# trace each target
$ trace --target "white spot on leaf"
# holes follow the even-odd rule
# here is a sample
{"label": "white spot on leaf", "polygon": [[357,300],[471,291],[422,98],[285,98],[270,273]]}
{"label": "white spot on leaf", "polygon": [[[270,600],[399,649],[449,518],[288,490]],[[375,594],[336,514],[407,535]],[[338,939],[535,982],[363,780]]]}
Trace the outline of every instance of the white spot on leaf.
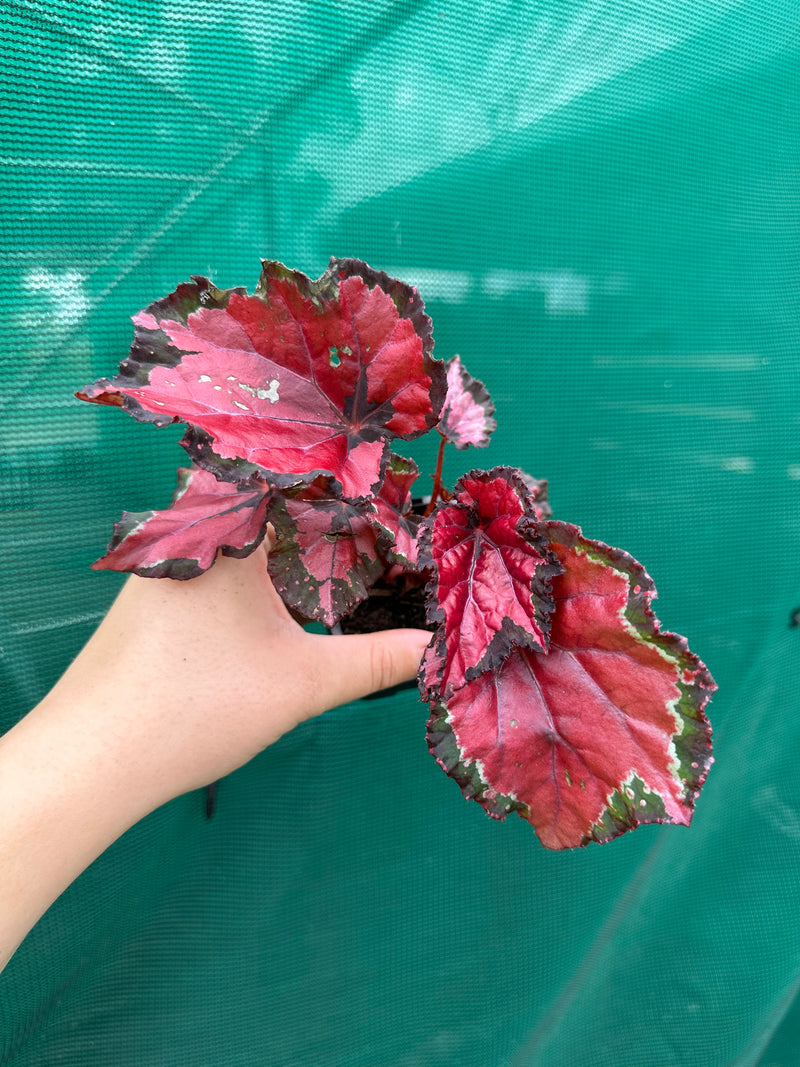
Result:
{"label": "white spot on leaf", "polygon": [[273,404],[279,399],[278,392],[279,381],[276,379],[272,379],[269,384],[268,388],[256,387],[244,382],[238,382],[239,387],[255,398],[268,400]]}

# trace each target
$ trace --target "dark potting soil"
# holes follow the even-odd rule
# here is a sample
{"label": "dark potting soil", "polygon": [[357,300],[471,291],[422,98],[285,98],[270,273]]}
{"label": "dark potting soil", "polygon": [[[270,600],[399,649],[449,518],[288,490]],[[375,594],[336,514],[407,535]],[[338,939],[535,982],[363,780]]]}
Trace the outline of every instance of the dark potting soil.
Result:
{"label": "dark potting soil", "polygon": [[436,628],[427,622],[425,616],[425,599],[424,588],[418,587],[398,590],[397,586],[378,581],[371,589],[368,598],[357,606],[351,614],[342,618],[340,624],[343,633],[349,634],[366,633],[378,630],[409,627],[432,630]]}

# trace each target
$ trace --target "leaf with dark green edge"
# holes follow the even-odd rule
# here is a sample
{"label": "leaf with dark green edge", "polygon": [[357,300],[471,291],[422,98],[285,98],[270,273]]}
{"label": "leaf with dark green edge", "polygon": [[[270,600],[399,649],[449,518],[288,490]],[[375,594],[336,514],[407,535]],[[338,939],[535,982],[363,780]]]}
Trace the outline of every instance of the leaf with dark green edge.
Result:
{"label": "leaf with dark green edge", "polygon": [[465,449],[471,446],[480,448],[488,446],[491,435],[496,428],[495,406],[484,384],[472,376],[463,365],[459,356],[455,354],[447,365],[447,391],[438,428],[439,432],[458,449]]}
{"label": "leaf with dark green edge", "polygon": [[[376,286],[392,298],[400,318],[410,320],[422,343],[424,352],[431,354],[434,346],[432,323],[430,318],[425,311],[425,305],[416,287],[390,276],[386,272],[374,269],[360,259],[354,258],[338,259],[334,257],[330,260],[327,273],[340,279],[356,276],[361,278],[372,288]],[[442,406],[446,391],[446,377],[443,372],[432,384],[433,395],[432,402],[434,410],[438,413]],[[443,365],[439,364],[443,371]]]}
{"label": "leaf with dark green edge", "polygon": [[662,630],[650,607],[656,589],[641,565],[623,551],[584,538],[579,529],[566,523],[549,522],[546,530],[564,571],[551,582],[554,602],[549,653],[515,647],[496,671],[486,671],[444,699],[432,700],[428,744],[443,768],[496,819],[513,810],[531,823],[544,846],[559,849],[606,841],[641,824],[659,822],[689,825],[696,797],[711,765],[711,729],[703,710],[716,687],[710,674],[682,637]]}
{"label": "leaf with dark green edge", "polygon": [[514,645],[546,650],[551,606],[550,581],[561,569],[535,519],[534,501],[516,470],[500,467],[487,471],[471,471],[456,483],[451,500],[439,502],[420,533],[419,566],[433,573],[428,589],[429,621],[442,623],[445,661],[442,672],[442,689],[457,689],[483,671],[498,666]]}
{"label": "leaf with dark green edge", "polygon": [[418,687],[422,701],[429,704],[433,707],[440,699],[443,688],[443,679],[446,660],[446,650],[443,627],[439,625],[434,631],[430,642],[423,654],[417,676]]}
{"label": "leaf with dark green edge", "polygon": [[189,426],[179,442],[195,465],[212,474],[220,480],[237,483],[247,483],[255,478],[269,484],[270,488],[284,490],[310,484],[319,476],[330,477],[327,472],[316,470],[303,475],[293,474],[285,474],[267,471],[259,465],[237,457],[222,458],[214,451],[212,438],[208,434],[194,426]]}
{"label": "leaf with dark green edge", "polygon": [[146,577],[166,577],[183,580],[197,577],[213,565],[219,548],[224,555],[242,558],[250,554],[259,546],[265,535],[269,492],[263,483],[236,484],[218,481],[213,475],[199,468],[179,468],[178,485],[170,507],[164,510],[133,513],[124,512],[120,521],[115,524],[114,533],[106,554],[92,565],[93,569],[131,572]]}
{"label": "leaf with dark green edge", "polygon": [[446,387],[444,365],[433,359],[431,325],[417,290],[367,267],[359,260],[334,260],[316,282],[275,262],[266,261],[254,296],[240,289],[221,290],[200,276],[135,316],[135,341],[116,378],[101,380],[77,395],[84,400],[121,406],[139,419],[160,424],[183,420],[212,439],[211,455],[254,463],[268,472],[268,484],[277,484],[278,476],[330,472],[347,498],[367,498],[380,486],[391,438],[413,439],[436,425]]}
{"label": "leaf with dark green edge", "polygon": [[135,337],[129,357],[119,363],[119,373],[114,379],[102,378],[74,394],[78,399],[102,405],[121,407],[141,421],[163,426],[181,421],[179,416],[160,410],[164,405],[144,407],[135,400],[132,391],[148,385],[150,374],[157,368],[170,368],[178,365],[184,353],[166,343],[158,324],[163,319],[184,322],[201,307],[211,309],[224,309],[231,294],[247,295],[243,287],[221,290],[203,276],[194,276],[191,282],[182,283],[169,295],[156,301],[132,319],[136,328]]}
{"label": "leaf with dark green edge", "polygon": [[375,511],[370,520],[385,531],[388,546],[385,551],[385,560],[390,563],[399,563],[409,567],[416,566],[418,551],[418,537],[422,516],[414,511],[411,490],[419,475],[419,471],[414,461],[392,453],[387,464],[384,481],[378,494],[374,499]]}
{"label": "leaf with dark green edge", "polygon": [[329,476],[317,478],[310,486],[275,494],[269,513],[269,520],[275,528],[276,540],[269,557],[269,571],[276,588],[287,606],[300,618],[333,626],[367,596],[369,588],[383,572],[385,565],[380,557],[382,532],[372,524],[367,516],[374,509],[371,503],[346,501],[338,497]]}

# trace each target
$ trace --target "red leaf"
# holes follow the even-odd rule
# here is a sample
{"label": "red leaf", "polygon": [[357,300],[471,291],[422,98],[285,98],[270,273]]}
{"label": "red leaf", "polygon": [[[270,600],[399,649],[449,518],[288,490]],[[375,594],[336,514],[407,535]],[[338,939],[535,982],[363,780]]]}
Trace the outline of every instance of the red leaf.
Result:
{"label": "red leaf", "polygon": [[442,688],[458,689],[467,680],[500,664],[513,645],[543,649],[547,647],[548,617],[552,605],[548,591],[550,578],[560,570],[534,520],[534,507],[529,492],[515,470],[497,467],[490,472],[472,471],[456,483],[452,500],[439,503],[422,538],[421,566],[433,568],[434,577],[429,588],[430,622],[443,622],[443,657]]}
{"label": "red leaf", "polygon": [[563,523],[547,523],[552,546],[566,571],[553,580],[554,609],[548,654],[521,648],[514,649],[499,669],[469,681],[446,701],[435,704],[429,726],[429,743],[440,764],[494,817],[503,819],[512,809],[531,822],[545,847],[564,848],[606,841],[645,822],[690,823],[694,802],[711,764],[710,727],[702,709],[716,687],[706,668],[678,635],[662,632],[649,606],[656,590],[643,568],[625,553],[584,538],[577,528]]}
{"label": "red leaf", "polygon": [[302,619],[319,621],[330,627],[366,597],[369,588],[383,572],[385,566],[379,554],[379,533],[367,516],[373,505],[348,503],[333,494],[329,478],[318,478],[311,485],[287,494],[276,494],[269,517],[275,528],[277,540],[270,553],[268,570],[283,601]]}
{"label": "red leaf", "polygon": [[161,424],[181,420],[211,436],[217,457],[242,459],[271,472],[314,476],[317,471],[331,472],[347,497],[366,497],[379,485],[391,437],[412,439],[435,425],[445,390],[444,365],[431,358],[432,340],[429,320],[417,291],[355,260],[334,261],[316,282],[277,263],[266,262],[255,295],[240,290],[219,290],[206,279],[196,278],[135,317],[136,340],[114,381],[101,380],[78,395],[93,402],[120,405],[140,419]]}
{"label": "red leaf", "polygon": [[399,563],[412,568],[416,565],[418,553],[418,535],[422,516],[412,510],[413,503],[411,489],[419,474],[418,468],[412,460],[392,454],[387,465],[384,482],[374,502],[375,514],[372,521],[380,525],[391,544],[386,551],[386,562]]}
{"label": "red leaf", "polygon": [[214,563],[219,547],[225,555],[243,557],[254,551],[263,539],[266,530],[268,492],[262,484],[238,485],[219,481],[212,475],[198,468],[180,468],[178,472],[178,486],[169,509],[139,513],[124,512],[121,520],[114,525],[114,533],[105,556],[93,564],[93,568],[136,573],[143,576],[188,579],[198,576]]}
{"label": "red leaf", "polygon": [[447,364],[447,392],[438,429],[441,434],[458,449],[465,449],[471,445],[475,447],[487,447],[492,432],[496,429],[495,407],[488,392],[482,382],[471,376],[462,363],[459,356],[455,355]]}

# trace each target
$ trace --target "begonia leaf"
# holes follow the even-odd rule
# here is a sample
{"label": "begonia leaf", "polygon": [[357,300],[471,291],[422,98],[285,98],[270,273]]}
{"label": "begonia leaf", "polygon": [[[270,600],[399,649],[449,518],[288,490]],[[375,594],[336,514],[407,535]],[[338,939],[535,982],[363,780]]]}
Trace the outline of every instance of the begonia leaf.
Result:
{"label": "begonia leaf", "polygon": [[267,472],[259,465],[235,456],[223,458],[214,451],[213,438],[208,433],[190,425],[178,443],[186,451],[193,464],[211,473],[220,480],[239,483],[252,481],[254,478],[268,481],[270,488],[285,490],[308,484],[319,476],[326,476],[326,472],[317,470],[303,474],[291,473]]}
{"label": "begonia leaf", "polygon": [[473,377],[462,364],[459,356],[455,355],[447,365],[447,391],[438,428],[440,433],[459,450],[470,446],[479,447],[488,447],[491,434],[496,428],[495,407],[483,383]]}
{"label": "begonia leaf", "polygon": [[540,521],[548,519],[553,515],[552,508],[549,502],[548,480],[535,478],[523,471],[519,471],[522,479],[530,492],[536,518]]}
{"label": "begonia leaf", "polygon": [[385,530],[390,544],[386,551],[387,562],[413,566],[417,563],[419,529],[423,515],[414,512],[411,490],[420,472],[412,460],[392,454],[386,467],[384,482],[374,500],[375,512],[373,520]]}
{"label": "begonia leaf", "polygon": [[509,468],[495,468],[491,471],[472,471],[456,483],[451,500],[439,502],[421,537],[420,564],[434,572],[429,588],[429,621],[441,623],[444,661],[441,685],[456,689],[485,670],[498,666],[514,644],[544,650],[548,645],[549,616],[552,606],[549,588],[551,577],[561,570],[536,522],[533,501],[519,473]]}
{"label": "begonia leaf", "polygon": [[92,565],[93,569],[132,572],[142,576],[190,579],[204,572],[214,563],[218,548],[227,556],[244,557],[253,552],[262,541],[266,530],[269,492],[263,483],[237,484],[219,481],[211,474],[199,468],[180,468],[178,472],[178,486],[169,509],[137,513],[124,512],[120,521],[115,523],[113,536],[106,554]]}
{"label": "begonia leaf", "polygon": [[642,567],[626,553],[584,538],[577,527],[551,521],[546,527],[553,549],[565,570],[551,581],[554,601],[549,652],[515,647],[496,671],[485,671],[444,700],[433,701],[428,735],[430,748],[447,773],[458,781],[466,797],[477,799],[492,817],[503,819],[512,810],[531,822],[543,845],[557,849],[604,842],[643,823],[668,822],[687,825],[692,819],[694,802],[712,761],[709,724],[703,710],[716,685],[704,665],[688,648],[684,638],[662,630],[650,607],[656,588]]}
{"label": "begonia leaf", "polygon": [[331,478],[319,477],[310,486],[275,494],[268,518],[275,528],[276,540],[269,555],[269,571],[277,590],[288,607],[302,619],[321,622],[330,627],[367,596],[369,588],[384,571],[385,565],[380,557],[381,531],[371,523],[368,514],[375,509],[371,503],[355,503],[342,500],[334,491]]}
{"label": "begonia leaf", "polygon": [[103,379],[78,394],[81,399],[123,407],[140,420],[162,424],[180,420],[210,436],[213,448],[205,460],[213,468],[213,456],[249,462],[277,475],[302,474],[311,481],[319,470],[329,472],[349,498],[368,497],[381,481],[391,438],[413,439],[436,424],[446,388],[444,364],[432,358],[432,330],[418,291],[355,260],[332,260],[326,272],[315,281],[276,262],[265,261],[255,294],[240,289],[222,290],[200,276],[135,316],[136,336],[129,355],[113,380]]}

